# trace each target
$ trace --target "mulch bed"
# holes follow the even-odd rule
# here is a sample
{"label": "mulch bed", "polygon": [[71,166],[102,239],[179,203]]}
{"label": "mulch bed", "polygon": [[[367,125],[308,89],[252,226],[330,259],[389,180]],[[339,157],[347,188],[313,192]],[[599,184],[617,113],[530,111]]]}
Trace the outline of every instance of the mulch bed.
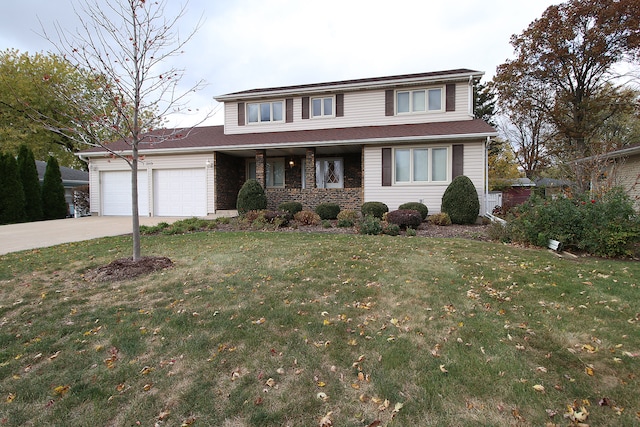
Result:
{"label": "mulch bed", "polygon": [[115,260],[108,264],[88,271],[85,275],[85,279],[95,282],[104,282],[117,281],[129,279],[156,271],[172,267],[173,263],[168,257],[141,257],[139,260],[134,262],[132,258],[124,258]]}

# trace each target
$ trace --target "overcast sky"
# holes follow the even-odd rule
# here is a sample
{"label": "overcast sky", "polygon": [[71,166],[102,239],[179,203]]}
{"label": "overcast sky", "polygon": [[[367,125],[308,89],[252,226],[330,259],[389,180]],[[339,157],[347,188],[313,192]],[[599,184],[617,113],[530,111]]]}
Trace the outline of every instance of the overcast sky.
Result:
{"label": "overcast sky", "polygon": [[[320,1],[298,0],[189,0],[186,15],[179,22],[179,30],[185,33],[193,29],[202,17],[203,23],[179,60],[185,70],[184,87],[204,78],[207,86],[191,98],[192,109],[201,111],[191,116],[171,117],[170,126],[188,126],[199,121],[205,111],[219,111],[203,124],[222,124],[223,114],[213,96],[249,89],[464,68],[486,72],[483,82],[491,79],[497,66],[514,55],[509,41],[511,35],[520,33],[548,7],[562,1],[540,0],[329,0]],[[52,30],[54,22],[71,31],[78,27],[79,20],[71,6],[84,0],[4,0],[0,11],[0,50],[12,48],[31,53],[52,51],[54,47],[41,36],[41,23],[48,30]],[[174,14],[181,0],[168,0],[166,15]]]}

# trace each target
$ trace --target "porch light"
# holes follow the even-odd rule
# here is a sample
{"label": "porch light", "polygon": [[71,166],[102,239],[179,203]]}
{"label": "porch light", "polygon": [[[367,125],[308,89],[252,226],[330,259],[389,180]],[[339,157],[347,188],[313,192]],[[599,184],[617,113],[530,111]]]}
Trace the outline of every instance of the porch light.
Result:
{"label": "porch light", "polygon": [[295,164],[293,159],[292,159],[289,161],[289,165],[291,168],[294,167]]}

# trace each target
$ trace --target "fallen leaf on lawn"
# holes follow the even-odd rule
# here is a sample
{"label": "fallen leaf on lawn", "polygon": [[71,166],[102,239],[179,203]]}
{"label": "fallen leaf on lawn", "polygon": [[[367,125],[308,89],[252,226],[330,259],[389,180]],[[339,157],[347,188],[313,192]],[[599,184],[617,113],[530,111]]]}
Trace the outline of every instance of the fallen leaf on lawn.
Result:
{"label": "fallen leaf on lawn", "polygon": [[376,420],[374,421],[366,427],[377,427],[381,425],[381,421],[380,420]]}
{"label": "fallen leaf on lawn", "polygon": [[374,404],[379,404],[383,402],[382,398],[374,397],[371,399]]}
{"label": "fallen leaf on lawn", "polygon": [[142,368],[140,372],[142,375],[146,375],[154,371],[154,368],[147,366],[146,366]]}
{"label": "fallen leaf on lawn", "polygon": [[325,387],[326,385],[326,383],[322,381],[319,381],[316,383],[318,387]]}
{"label": "fallen leaf on lawn", "polygon": [[54,388],[54,393],[55,395],[64,396],[70,390],[70,386],[68,385],[64,385],[66,386],[58,386]]}
{"label": "fallen leaf on lawn", "polygon": [[318,392],[316,396],[319,400],[325,401],[324,402],[328,401],[328,397],[326,393],[322,392]]}
{"label": "fallen leaf on lawn", "polygon": [[352,388],[357,390],[360,389],[360,385],[356,383],[352,383],[351,386]]}
{"label": "fallen leaf on lawn", "polygon": [[364,381],[365,377],[363,373],[364,372],[358,372],[358,380],[360,381]]}
{"label": "fallen leaf on lawn", "polygon": [[547,368],[540,366],[536,368],[536,371],[543,373],[547,373]]}
{"label": "fallen leaf on lawn", "polygon": [[191,418],[187,418],[181,425],[181,427],[188,427],[194,424],[196,420],[196,418],[194,417],[189,417]]}
{"label": "fallen leaf on lawn", "polygon": [[331,418],[332,412],[328,412],[325,416],[321,418],[319,425],[319,427],[332,427],[333,425],[332,419]]}
{"label": "fallen leaf on lawn", "polygon": [[389,408],[390,403],[388,399],[385,399],[383,403],[378,407],[378,411],[384,411]]}
{"label": "fallen leaf on lawn", "polygon": [[158,420],[160,420],[160,421],[164,420],[170,415],[170,411],[166,410],[163,411],[162,410],[158,416]]}
{"label": "fallen leaf on lawn", "polygon": [[545,390],[544,386],[540,385],[541,384],[537,384],[533,386],[533,388],[534,390],[540,392],[544,392]]}
{"label": "fallen leaf on lawn", "polygon": [[57,358],[61,352],[62,351],[57,351],[57,352],[50,356],[49,359],[49,360],[53,360]]}
{"label": "fallen leaf on lawn", "polygon": [[261,405],[263,402],[263,401],[262,397],[259,397],[254,400],[254,405],[257,406]]}
{"label": "fallen leaf on lawn", "polygon": [[370,400],[369,396],[368,396],[365,394],[360,394],[359,399],[361,402],[365,403]]}
{"label": "fallen leaf on lawn", "polygon": [[274,379],[273,378],[269,378],[265,383],[265,385],[269,386],[270,387],[274,387],[276,383]]}
{"label": "fallen leaf on lawn", "polygon": [[13,402],[16,397],[17,396],[13,393],[9,393],[6,399],[6,403],[10,403]]}
{"label": "fallen leaf on lawn", "polygon": [[589,366],[586,366],[585,368],[585,372],[590,376],[594,376],[594,371],[593,367]]}
{"label": "fallen leaf on lawn", "polygon": [[397,413],[403,408],[404,404],[399,402],[397,403],[396,403],[392,412]]}
{"label": "fallen leaf on lawn", "polygon": [[153,384],[152,383],[148,383],[144,385],[143,388],[144,391],[149,391],[153,386]]}
{"label": "fallen leaf on lawn", "polygon": [[278,374],[283,375],[285,374],[285,370],[282,368],[278,368],[276,371]]}
{"label": "fallen leaf on lawn", "polygon": [[253,325],[254,324],[260,325],[266,322],[266,319],[263,317],[255,321],[252,321]]}
{"label": "fallen leaf on lawn", "polygon": [[442,373],[448,373],[448,371],[445,367],[445,365],[440,365],[439,368]]}

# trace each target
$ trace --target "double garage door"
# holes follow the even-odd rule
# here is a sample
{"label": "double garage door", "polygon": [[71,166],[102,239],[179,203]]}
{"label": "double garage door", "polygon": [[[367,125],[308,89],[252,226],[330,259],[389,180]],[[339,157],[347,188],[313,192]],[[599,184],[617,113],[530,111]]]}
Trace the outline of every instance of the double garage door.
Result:
{"label": "double garage door", "polygon": [[[204,168],[192,169],[165,169],[153,170],[151,183],[149,183],[147,171],[140,171],[138,175],[138,200],[140,216],[147,216],[151,214],[155,216],[174,216],[178,217],[203,216],[207,214],[206,174]],[[131,215],[131,171],[103,171],[101,177],[102,215]]]}

